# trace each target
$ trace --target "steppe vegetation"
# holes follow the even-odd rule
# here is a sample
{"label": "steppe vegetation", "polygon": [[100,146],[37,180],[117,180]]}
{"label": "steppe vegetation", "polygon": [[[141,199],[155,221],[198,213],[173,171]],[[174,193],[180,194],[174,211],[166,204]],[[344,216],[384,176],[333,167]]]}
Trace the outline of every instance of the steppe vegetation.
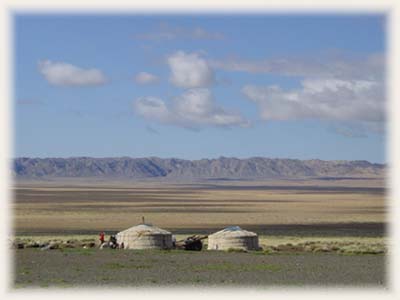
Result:
{"label": "steppe vegetation", "polygon": [[[259,286],[284,285],[385,285],[386,255],[389,251],[390,241],[386,235],[386,222],[388,206],[382,179],[359,179],[323,180],[292,180],[253,182],[239,181],[216,181],[180,184],[150,181],[136,182],[93,182],[89,183],[69,182],[18,182],[14,188],[14,233],[10,237],[10,243],[14,242],[15,254],[15,287],[40,286],[55,286],[130,285],[255,285]],[[98,231],[106,231],[106,236],[140,223],[143,217],[150,223],[173,232],[178,240],[193,234],[209,234],[226,226],[235,225],[258,233],[262,250],[245,253],[236,250],[221,252],[210,251],[192,252],[179,250],[161,251],[146,251],[98,250]]]}

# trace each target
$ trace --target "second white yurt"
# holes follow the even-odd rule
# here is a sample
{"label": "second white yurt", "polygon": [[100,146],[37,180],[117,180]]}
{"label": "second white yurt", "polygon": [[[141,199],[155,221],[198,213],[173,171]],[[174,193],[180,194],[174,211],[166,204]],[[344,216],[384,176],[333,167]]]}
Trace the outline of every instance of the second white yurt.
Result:
{"label": "second white yurt", "polygon": [[172,249],[172,234],[169,232],[152,225],[146,224],[141,224],[119,232],[116,236],[117,242],[120,246],[123,242],[124,249]]}
{"label": "second white yurt", "polygon": [[208,250],[226,250],[230,249],[247,250],[258,250],[259,248],[258,237],[256,233],[248,231],[242,229],[238,226],[232,226],[224,229],[208,236]]}

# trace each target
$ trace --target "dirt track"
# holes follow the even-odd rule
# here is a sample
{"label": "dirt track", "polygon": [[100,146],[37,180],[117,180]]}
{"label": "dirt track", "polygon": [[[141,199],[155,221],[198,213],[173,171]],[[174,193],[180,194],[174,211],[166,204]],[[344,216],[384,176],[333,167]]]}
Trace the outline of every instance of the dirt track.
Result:
{"label": "dirt track", "polygon": [[251,253],[233,253],[204,251],[200,252],[166,251],[138,251],[83,249],[72,249],[45,251],[34,249],[15,250],[15,287],[28,287],[32,286],[41,287],[87,287],[100,285],[117,286],[141,286],[154,285],[158,286],[173,285],[183,286],[190,285],[204,285],[221,286],[225,285],[266,287],[279,285],[292,286],[351,286],[385,287],[386,283],[385,273],[386,265],[386,255],[355,255],[347,256],[335,254],[318,253],[304,254],[279,254],[270,255]]}

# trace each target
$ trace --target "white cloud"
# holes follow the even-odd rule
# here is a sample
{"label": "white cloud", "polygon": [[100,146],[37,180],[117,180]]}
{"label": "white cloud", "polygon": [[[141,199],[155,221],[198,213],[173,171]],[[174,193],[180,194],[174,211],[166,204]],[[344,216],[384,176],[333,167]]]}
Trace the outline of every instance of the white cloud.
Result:
{"label": "white cloud", "polygon": [[97,69],[85,69],[63,62],[53,62],[49,60],[39,61],[38,68],[40,72],[50,84],[58,86],[88,86],[101,85],[106,83],[107,79],[101,71]]}
{"label": "white cloud", "polygon": [[184,127],[197,128],[207,126],[223,126],[227,127],[238,126],[249,126],[249,122],[239,114],[227,111],[216,104],[211,92],[207,89],[190,89],[174,99],[173,103],[168,107],[164,101],[160,99],[151,97],[143,97],[136,100],[134,104],[135,111],[140,115],[145,118],[162,123],[166,123]]}
{"label": "white cloud", "polygon": [[331,59],[322,58],[304,59],[277,59],[256,61],[236,60],[217,61],[208,60],[199,53],[186,53],[182,51],[177,51],[167,57],[167,63],[171,71],[170,82],[174,85],[188,90],[174,100],[171,105],[167,105],[163,100],[159,99],[158,106],[163,108],[162,113],[156,116],[148,111],[140,113],[144,117],[161,122],[185,127],[198,126],[248,126],[249,122],[243,118],[240,114],[228,112],[218,106],[207,88],[215,83],[214,68],[236,72],[261,73],[283,76],[301,77],[300,88],[286,89],[276,85],[268,86],[245,85],[241,91],[250,100],[257,104],[260,112],[261,118],[265,120],[321,120],[325,122],[332,122],[336,126],[342,124],[357,124],[334,130],[339,134],[351,137],[360,137],[366,132],[382,132],[382,125],[385,120],[385,97],[384,56],[379,54],[362,57],[335,57]]}
{"label": "white cloud", "polygon": [[193,89],[187,91],[183,94],[175,99],[174,110],[179,119],[187,122],[188,123],[223,126],[240,125],[242,126],[248,123],[238,114],[225,111],[222,107],[217,106],[211,92],[207,89]]}
{"label": "white cloud", "polygon": [[212,40],[220,40],[224,38],[223,34],[218,32],[214,32],[208,31],[201,27],[189,28],[180,27],[176,26],[172,26],[166,23],[162,23],[157,29],[153,31],[140,34],[135,37],[142,40],[157,41],[165,41],[177,39],[181,38],[182,39],[189,39]]}
{"label": "white cloud", "polygon": [[285,58],[275,59],[253,60],[246,60],[237,58],[233,59],[219,60],[210,60],[208,64],[214,68],[229,71],[255,73],[264,73],[287,76],[311,77],[316,78],[322,77],[327,78],[352,79],[356,78],[368,80],[380,80],[384,75],[384,55],[376,54],[356,59],[354,58],[327,58],[325,57],[308,59],[304,58]]}
{"label": "white cloud", "polygon": [[172,117],[169,110],[163,100],[155,97],[139,97],[134,103],[134,108],[137,113],[142,116],[149,119],[155,120],[161,122],[168,122]]}
{"label": "white cloud", "polygon": [[213,70],[210,68],[205,59],[204,59],[196,53],[186,53],[182,51],[179,51],[167,57],[167,62],[170,68],[171,72],[170,80],[172,84],[178,87],[185,88],[196,88],[207,87],[211,85],[215,82],[215,78]]}
{"label": "white cloud", "polygon": [[139,72],[135,77],[135,82],[139,84],[148,84],[155,83],[159,81],[159,78],[155,75],[145,72]]}
{"label": "white cloud", "polygon": [[378,81],[355,80],[323,79],[306,79],[302,81],[302,87],[294,90],[284,90],[276,86],[271,86],[263,87],[248,85],[242,89],[243,94],[259,106],[261,117],[266,120],[285,120],[308,119],[315,119],[341,121],[382,122],[385,118],[385,98],[383,85]]}
{"label": "white cloud", "polygon": [[367,57],[348,58],[318,59],[309,60],[303,59],[281,59],[257,61],[234,60],[209,62],[213,67],[231,71],[255,73],[265,73],[282,76],[292,76],[302,77],[301,87],[293,89],[285,89],[277,85],[263,86],[247,85],[243,87],[242,92],[250,100],[258,105],[261,118],[265,120],[320,120],[334,124],[336,133],[350,137],[362,137],[368,132],[383,132],[383,123],[385,119],[385,106],[386,98],[385,94],[384,59],[383,55],[371,55]]}

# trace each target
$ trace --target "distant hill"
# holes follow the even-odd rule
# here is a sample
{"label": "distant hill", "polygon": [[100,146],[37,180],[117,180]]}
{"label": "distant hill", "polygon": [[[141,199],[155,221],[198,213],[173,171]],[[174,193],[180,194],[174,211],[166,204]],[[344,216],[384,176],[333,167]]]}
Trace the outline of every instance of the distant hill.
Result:
{"label": "distant hill", "polygon": [[164,159],[155,157],[143,158],[131,158],[127,157],[107,158],[73,157],[75,158],[16,158],[13,162],[12,172],[15,177],[21,179],[81,178],[99,178],[130,179],[161,178],[178,180],[197,179],[259,179],[305,177],[362,177],[367,176],[380,177],[384,175],[385,165],[372,163],[365,161],[334,161],[312,160],[282,159],[274,159],[259,157],[243,159],[222,157],[215,159],[187,160],[172,158]]}

